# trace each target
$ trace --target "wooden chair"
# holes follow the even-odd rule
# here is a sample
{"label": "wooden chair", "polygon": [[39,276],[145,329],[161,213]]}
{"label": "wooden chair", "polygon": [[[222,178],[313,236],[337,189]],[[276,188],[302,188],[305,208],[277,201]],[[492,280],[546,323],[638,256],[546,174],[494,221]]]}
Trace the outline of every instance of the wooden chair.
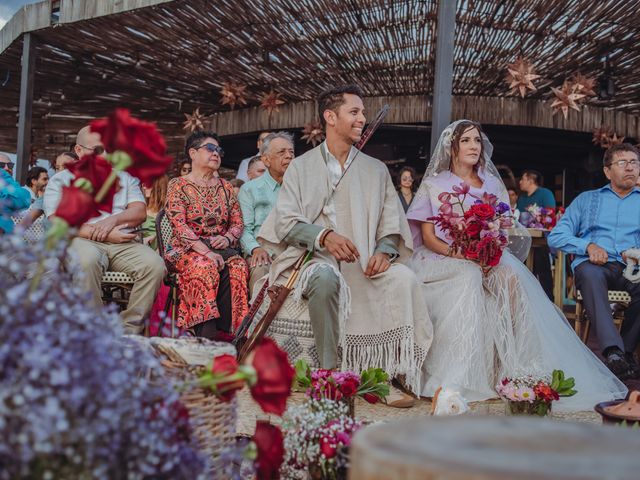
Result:
{"label": "wooden chair", "polygon": [[[578,289],[576,292],[576,309],[575,332],[586,345],[588,339],[590,323],[583,305],[583,301],[581,293]],[[620,330],[624,316],[624,311],[628,306],[631,301],[630,295],[625,291],[608,290],[608,300],[610,304],[615,304],[621,307],[620,309],[616,309],[614,313],[614,323],[619,331]]]}
{"label": "wooden chair", "polygon": [[[171,337],[174,337],[175,327],[175,321],[177,314],[179,298],[178,293],[178,283],[176,273],[171,271],[167,265],[167,274],[164,279],[165,285],[169,286],[170,290],[164,310],[166,315],[161,321],[157,334],[161,337],[166,316],[169,316],[171,320]],[[164,208],[158,212],[156,219],[156,236],[158,248],[158,252],[163,259],[168,245],[173,235],[173,231],[170,219],[166,216]]]}

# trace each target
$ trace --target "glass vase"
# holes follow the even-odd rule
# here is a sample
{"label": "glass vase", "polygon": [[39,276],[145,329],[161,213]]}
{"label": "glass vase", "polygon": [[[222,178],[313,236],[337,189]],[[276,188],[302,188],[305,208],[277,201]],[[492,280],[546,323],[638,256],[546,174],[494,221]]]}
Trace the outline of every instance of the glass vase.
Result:
{"label": "glass vase", "polygon": [[532,403],[523,401],[514,401],[508,400],[504,403],[506,404],[505,413],[507,415],[524,415],[545,417],[551,415],[552,407],[551,403],[536,401]]}

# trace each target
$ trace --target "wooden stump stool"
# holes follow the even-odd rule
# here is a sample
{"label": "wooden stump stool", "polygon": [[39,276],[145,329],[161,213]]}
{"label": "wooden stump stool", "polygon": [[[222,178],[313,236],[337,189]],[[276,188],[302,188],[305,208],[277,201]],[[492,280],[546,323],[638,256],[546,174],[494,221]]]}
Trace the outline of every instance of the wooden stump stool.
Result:
{"label": "wooden stump stool", "polygon": [[355,480],[483,480],[500,478],[505,479],[636,479],[640,478],[640,433],[630,429],[555,421],[546,419],[518,417],[485,417],[461,416],[457,417],[435,417],[422,420],[410,419],[369,426],[357,433],[351,447],[351,466],[348,479]]}

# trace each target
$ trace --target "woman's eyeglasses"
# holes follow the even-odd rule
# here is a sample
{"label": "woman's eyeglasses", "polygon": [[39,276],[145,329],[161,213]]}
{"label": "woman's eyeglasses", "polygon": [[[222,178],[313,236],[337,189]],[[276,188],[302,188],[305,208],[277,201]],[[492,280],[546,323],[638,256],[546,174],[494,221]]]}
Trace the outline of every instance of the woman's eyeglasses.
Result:
{"label": "woman's eyeglasses", "polygon": [[207,144],[202,145],[196,148],[199,149],[204,148],[210,153],[218,153],[220,157],[224,157],[224,150],[219,146],[215,144],[211,143],[207,143]]}

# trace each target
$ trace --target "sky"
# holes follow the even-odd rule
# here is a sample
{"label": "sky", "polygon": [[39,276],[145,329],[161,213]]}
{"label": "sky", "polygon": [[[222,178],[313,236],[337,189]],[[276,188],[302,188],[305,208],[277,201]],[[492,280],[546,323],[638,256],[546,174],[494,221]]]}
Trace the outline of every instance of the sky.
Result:
{"label": "sky", "polygon": [[38,0],[0,0],[0,27],[1,29],[4,25],[13,15],[19,8],[26,4],[32,3],[36,3]]}

